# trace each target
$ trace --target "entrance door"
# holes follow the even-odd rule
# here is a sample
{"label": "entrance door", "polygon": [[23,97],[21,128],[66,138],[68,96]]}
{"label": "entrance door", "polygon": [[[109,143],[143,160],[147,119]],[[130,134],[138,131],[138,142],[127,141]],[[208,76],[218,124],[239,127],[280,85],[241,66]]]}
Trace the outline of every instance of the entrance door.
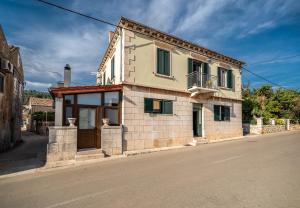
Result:
{"label": "entrance door", "polygon": [[99,108],[95,107],[79,107],[78,110],[78,136],[77,145],[78,149],[89,148],[100,148],[100,124],[101,118],[99,118],[100,114],[100,112]]}
{"label": "entrance door", "polygon": [[193,109],[193,130],[194,136],[198,137],[202,137],[202,104],[194,104]]}

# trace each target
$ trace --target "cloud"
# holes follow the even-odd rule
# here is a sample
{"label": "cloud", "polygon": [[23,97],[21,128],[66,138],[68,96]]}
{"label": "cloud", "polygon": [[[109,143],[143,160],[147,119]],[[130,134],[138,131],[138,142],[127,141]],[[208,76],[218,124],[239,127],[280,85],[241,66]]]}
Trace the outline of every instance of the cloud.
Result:
{"label": "cloud", "polygon": [[[90,78],[86,78],[90,76],[90,72],[97,70],[101,55],[104,49],[107,35],[105,30],[99,29],[93,25],[88,24],[81,26],[74,26],[64,31],[55,31],[44,29],[33,31],[24,30],[20,36],[18,37],[20,42],[26,43],[26,45],[21,45],[21,51],[25,73],[25,79],[31,83],[37,82],[44,82],[46,87],[62,79],[63,69],[66,63],[71,64],[72,70],[73,80],[79,84]],[[27,87],[35,87],[36,85],[31,84]],[[94,79],[90,84],[95,84]]]}

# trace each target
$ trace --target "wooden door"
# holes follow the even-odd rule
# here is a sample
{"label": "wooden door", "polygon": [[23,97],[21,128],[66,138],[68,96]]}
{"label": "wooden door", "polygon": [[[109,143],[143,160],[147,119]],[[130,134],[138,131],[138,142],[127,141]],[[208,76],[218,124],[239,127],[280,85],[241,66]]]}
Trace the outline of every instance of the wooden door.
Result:
{"label": "wooden door", "polygon": [[100,120],[101,122],[100,114],[101,116],[100,111],[101,111],[99,107],[94,107],[88,106],[90,107],[78,107],[78,134],[77,145],[78,149],[89,148],[99,148],[101,147],[100,128]]}

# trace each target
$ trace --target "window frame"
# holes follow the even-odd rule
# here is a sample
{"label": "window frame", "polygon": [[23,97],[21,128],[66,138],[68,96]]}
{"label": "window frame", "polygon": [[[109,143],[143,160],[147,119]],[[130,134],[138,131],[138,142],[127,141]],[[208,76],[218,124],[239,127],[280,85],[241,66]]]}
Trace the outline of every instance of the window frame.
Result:
{"label": "window frame", "polygon": [[110,65],[111,69],[111,80],[114,80],[115,78],[115,57],[114,55],[111,59],[111,67]]}
{"label": "window frame", "polygon": [[[146,98],[145,96],[144,101],[144,113],[157,114],[169,115],[173,115],[174,110],[173,105],[173,100],[160,99],[150,98]],[[160,109],[158,110],[153,109],[153,101],[158,101],[160,104]],[[147,110],[146,101],[147,100],[151,102],[152,102],[152,108],[149,110],[148,108]],[[170,109],[172,110],[168,111],[166,109],[166,103],[171,103],[171,107]]]}
{"label": "window frame", "polygon": [[2,81],[0,83],[0,93],[4,93],[5,85],[5,77],[1,72],[0,74],[0,78]]}
{"label": "window frame", "polygon": [[[155,67],[154,74],[157,76],[168,78],[172,78],[172,51],[168,49],[159,47],[155,47]],[[169,75],[161,73],[158,71],[159,67],[158,66],[158,57],[159,59],[158,54],[159,56],[158,51],[161,50],[167,52],[168,52],[169,56]],[[165,72],[165,69],[164,70]]]}
{"label": "window frame", "polygon": [[[230,122],[231,114],[230,106],[220,105],[214,105],[214,121],[226,121]],[[216,112],[218,112],[218,115],[216,115]]]}

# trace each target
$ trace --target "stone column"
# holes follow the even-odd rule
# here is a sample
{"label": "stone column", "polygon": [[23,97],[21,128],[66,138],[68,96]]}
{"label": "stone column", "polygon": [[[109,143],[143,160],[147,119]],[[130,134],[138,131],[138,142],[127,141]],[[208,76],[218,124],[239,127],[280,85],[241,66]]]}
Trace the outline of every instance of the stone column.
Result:
{"label": "stone column", "polygon": [[121,125],[119,126],[113,126],[103,125],[101,129],[101,147],[103,151],[106,155],[119,155],[123,153],[122,147],[123,129]]}
{"label": "stone column", "polygon": [[55,100],[55,126],[62,126],[63,124],[63,120],[62,122],[63,116],[63,98],[61,97],[56,97]]}
{"label": "stone column", "polygon": [[285,119],[285,130],[289,131],[290,129],[290,119]]}
{"label": "stone column", "polygon": [[262,134],[263,126],[263,118],[261,117],[259,118],[257,118],[257,126],[258,134]]}

